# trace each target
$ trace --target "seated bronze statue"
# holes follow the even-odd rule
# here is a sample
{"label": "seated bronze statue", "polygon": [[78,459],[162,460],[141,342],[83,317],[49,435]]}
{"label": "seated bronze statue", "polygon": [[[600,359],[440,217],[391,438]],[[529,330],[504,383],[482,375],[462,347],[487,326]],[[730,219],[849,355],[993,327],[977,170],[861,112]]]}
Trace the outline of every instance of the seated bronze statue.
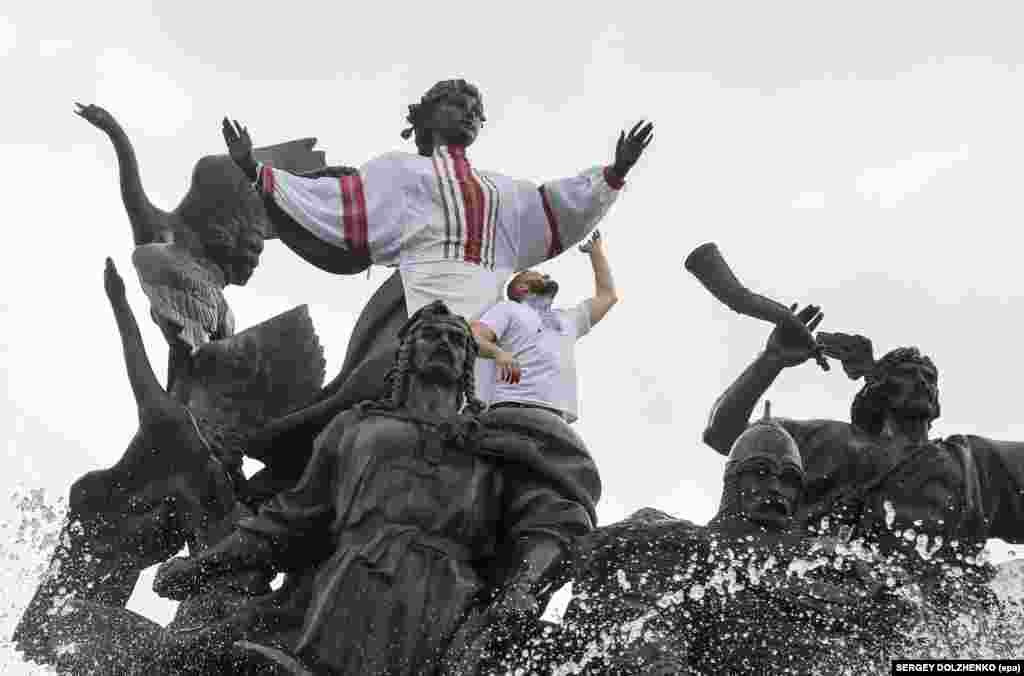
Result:
{"label": "seated bronze statue", "polygon": [[242,639],[241,648],[295,673],[370,674],[474,673],[480,648],[492,640],[487,627],[535,615],[571,538],[591,530],[600,486],[594,465],[578,437],[563,421],[542,412],[498,411],[485,415],[472,387],[476,345],[467,322],[436,301],[415,312],[399,333],[400,346],[388,378],[387,396],[341,413],[318,438],[313,455],[298,485],[267,502],[254,517],[239,520],[237,531],[195,557],[173,560],[161,568],[154,586],[161,595],[187,599],[219,576],[245,570],[287,572],[287,580],[277,592],[252,603],[246,621],[224,635],[224,641]]}

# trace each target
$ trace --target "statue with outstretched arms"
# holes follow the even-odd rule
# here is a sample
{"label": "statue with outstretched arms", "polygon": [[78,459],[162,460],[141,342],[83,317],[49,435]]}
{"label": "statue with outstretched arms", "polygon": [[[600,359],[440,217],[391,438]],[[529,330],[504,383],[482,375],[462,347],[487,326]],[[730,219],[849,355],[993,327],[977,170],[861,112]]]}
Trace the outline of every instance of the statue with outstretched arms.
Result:
{"label": "statue with outstretched arms", "polygon": [[417,153],[390,152],[368,161],[354,174],[337,177],[307,178],[286,173],[254,156],[247,129],[226,119],[222,128],[231,156],[275,209],[270,212],[279,235],[285,243],[305,259],[323,269],[343,274],[354,272],[351,256],[361,256],[362,269],[373,264],[399,267],[409,314],[433,300],[444,300],[454,313],[473,319],[500,297],[503,285],[512,273],[535,265],[584,240],[613,204],[628,173],[652,138],[652,124],[638,123],[629,134],[620,134],[613,163],[541,185],[474,168],[466,155],[485,119],[479,89],[463,80],[448,80],[437,83],[410,109],[405,137],[415,135]]}
{"label": "statue with outstretched arms", "polygon": [[[538,184],[475,168],[467,154],[485,119],[480,91],[465,80],[444,80],[433,86],[416,104],[410,105],[403,137],[414,137],[417,152],[388,152],[369,161],[352,174],[314,178],[295,176],[256,156],[247,127],[225,118],[222,131],[231,156],[263,197],[276,233],[287,246],[320,269],[339,274],[354,274],[374,264],[399,268],[367,305],[358,321],[341,373],[326,387],[319,404],[280,421],[268,435],[267,445],[301,446],[327,424],[336,413],[360,401],[377,397],[396,345],[395,333],[408,316],[434,299],[444,301],[453,312],[473,321],[502,297],[503,286],[514,272],[530,268],[585,240],[613,205],[630,171],[653,138],[653,124],[641,122],[618,136],[613,162],[564,179]],[[493,365],[477,366],[477,391],[486,402],[494,385]]]}

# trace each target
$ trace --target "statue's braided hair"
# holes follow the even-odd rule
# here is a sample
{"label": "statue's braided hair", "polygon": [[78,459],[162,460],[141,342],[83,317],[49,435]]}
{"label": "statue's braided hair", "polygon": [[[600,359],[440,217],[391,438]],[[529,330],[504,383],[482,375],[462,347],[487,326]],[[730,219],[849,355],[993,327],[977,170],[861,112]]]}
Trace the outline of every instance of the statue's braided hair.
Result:
{"label": "statue's braided hair", "polygon": [[453,314],[442,301],[437,300],[416,311],[398,332],[399,344],[394,362],[386,377],[387,393],[383,399],[373,403],[374,407],[394,410],[403,406],[408,395],[410,374],[412,370],[413,344],[419,330],[427,324],[443,322],[458,324],[465,332],[467,337],[466,346],[466,357],[460,382],[458,403],[460,407],[464,404],[467,412],[474,416],[483,412],[485,405],[475,396],[475,378],[474,369],[478,351],[478,347],[468,323],[463,317]]}
{"label": "statue's braided hair", "polygon": [[[415,133],[415,141],[419,154],[429,157],[433,152],[433,147],[430,130],[426,127],[426,123],[433,111],[435,104],[453,94],[465,93],[474,97],[479,101],[482,109],[482,98],[478,88],[474,85],[462,79],[452,79],[438,82],[423,95],[419,103],[408,105],[409,112],[405,120],[410,126],[401,132],[402,138],[407,139]],[[481,113],[481,120],[487,119]]]}

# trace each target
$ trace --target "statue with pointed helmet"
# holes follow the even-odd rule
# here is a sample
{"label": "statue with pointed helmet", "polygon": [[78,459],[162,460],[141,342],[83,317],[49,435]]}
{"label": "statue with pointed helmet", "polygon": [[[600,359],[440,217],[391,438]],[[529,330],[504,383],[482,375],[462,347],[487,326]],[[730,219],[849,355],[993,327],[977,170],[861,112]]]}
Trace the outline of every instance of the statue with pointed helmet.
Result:
{"label": "statue with pointed helmet", "polygon": [[727,531],[742,531],[750,528],[779,531],[787,529],[796,512],[803,486],[804,472],[799,449],[794,439],[781,424],[770,418],[769,405],[766,401],[764,418],[750,425],[732,445],[725,470],[723,491],[719,511],[709,525]]}
{"label": "statue with pointed helmet", "polygon": [[[991,537],[1014,543],[1024,542],[1024,524],[1019,517],[1024,508],[1024,442],[1002,441],[967,433],[934,439],[931,427],[940,414],[938,370],[933,360],[914,347],[899,347],[876,359],[871,339],[855,334],[818,332],[813,347],[788,327],[776,325],[763,350],[716,401],[703,439],[722,455],[734,453],[734,445],[746,431],[755,403],[785,369],[801,365],[819,353],[840,362],[847,377],[865,382],[852,401],[849,420],[778,418],[778,422],[797,443],[808,479],[795,522],[801,528],[840,538],[860,540],[914,577],[930,601],[947,608],[987,608],[992,602],[988,583],[994,571],[977,556]],[[813,305],[795,315],[811,329],[821,316]]]}

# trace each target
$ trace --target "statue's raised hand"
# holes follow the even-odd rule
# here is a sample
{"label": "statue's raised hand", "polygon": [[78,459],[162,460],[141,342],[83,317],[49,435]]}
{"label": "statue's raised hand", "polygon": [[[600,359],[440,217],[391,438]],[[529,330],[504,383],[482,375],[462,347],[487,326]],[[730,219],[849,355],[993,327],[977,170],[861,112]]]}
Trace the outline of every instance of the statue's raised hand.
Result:
{"label": "statue's raised hand", "polygon": [[108,298],[113,301],[119,300],[125,298],[125,287],[123,279],[119,274],[111,258],[107,256],[105,265],[104,278],[104,285]]}
{"label": "statue's raised hand", "polygon": [[616,146],[615,159],[611,169],[614,174],[621,180],[625,179],[626,175],[639,159],[645,149],[653,139],[653,123],[641,120],[632,128],[628,134],[621,132]]}
{"label": "statue's raised hand", "polygon": [[256,172],[257,166],[253,151],[253,144],[247,129],[237,121],[233,121],[225,117],[222,123],[222,133],[231,158],[252,182],[257,178]]}
{"label": "statue's raised hand", "polygon": [[809,305],[797,312],[797,304],[793,304],[790,308],[793,313],[790,321],[780,322],[771,333],[767,342],[765,352],[767,356],[775,360],[782,367],[796,366],[817,355],[820,349],[816,343],[813,332],[823,318],[819,306]]}
{"label": "statue's raised hand", "polygon": [[95,126],[103,130],[108,130],[115,126],[116,122],[111,114],[103,108],[94,104],[83,104],[75,102],[76,109],[75,113]]}

